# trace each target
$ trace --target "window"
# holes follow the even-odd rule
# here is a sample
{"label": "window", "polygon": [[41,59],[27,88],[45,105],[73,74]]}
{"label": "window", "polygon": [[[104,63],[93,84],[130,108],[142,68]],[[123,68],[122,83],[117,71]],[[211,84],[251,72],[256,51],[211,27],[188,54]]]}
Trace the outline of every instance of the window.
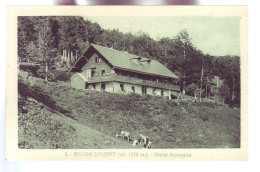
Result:
{"label": "window", "polygon": [[96,84],[92,84],[92,87],[95,91],[96,87]]}
{"label": "window", "polygon": [[104,75],[105,74],[105,70],[101,70],[101,75]]}
{"label": "window", "polygon": [[120,84],[121,91],[124,92],[124,84]]}
{"label": "window", "polygon": [[155,95],[156,89],[157,88],[153,88],[152,91],[153,95]]}
{"label": "window", "polygon": [[105,91],[105,83],[101,83],[101,91]]}
{"label": "window", "polygon": [[136,87],[132,86],[132,92],[135,93],[135,88]]}
{"label": "window", "polygon": [[95,71],[96,70],[91,70],[91,77],[94,77]]}
{"label": "window", "polygon": [[95,63],[101,63],[102,61],[102,59],[100,57],[96,56],[95,59]]}
{"label": "window", "polygon": [[142,86],[142,93],[145,94],[146,94],[146,86]]}
{"label": "window", "polygon": [[89,88],[89,84],[87,83],[85,83],[85,89],[88,89]]}
{"label": "window", "polygon": [[164,91],[165,90],[161,89],[161,96],[164,96]]}

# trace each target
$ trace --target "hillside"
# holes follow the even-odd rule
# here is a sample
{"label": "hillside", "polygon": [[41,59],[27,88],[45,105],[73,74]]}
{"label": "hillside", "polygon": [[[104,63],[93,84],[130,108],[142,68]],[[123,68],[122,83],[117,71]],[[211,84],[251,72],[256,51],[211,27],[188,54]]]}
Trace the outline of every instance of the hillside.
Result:
{"label": "hillside", "polygon": [[240,111],[211,103],[204,102],[194,104],[188,101],[179,101],[169,100],[158,97],[142,96],[135,94],[126,95],[116,94],[86,90],[78,90],[71,88],[69,83],[63,82],[45,82],[44,80],[31,76],[26,72],[20,70],[18,83],[19,101],[19,148],[82,148],[86,149],[91,148],[132,148],[131,144],[114,137],[121,129],[131,132],[136,139],[140,133],[150,137],[153,143],[153,148],[221,148],[240,147]]}

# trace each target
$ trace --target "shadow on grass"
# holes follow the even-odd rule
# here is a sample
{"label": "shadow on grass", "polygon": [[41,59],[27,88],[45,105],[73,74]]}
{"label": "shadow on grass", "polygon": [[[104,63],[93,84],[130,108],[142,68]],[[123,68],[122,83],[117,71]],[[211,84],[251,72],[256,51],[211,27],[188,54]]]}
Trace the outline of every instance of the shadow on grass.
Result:
{"label": "shadow on grass", "polygon": [[57,111],[72,119],[76,120],[76,119],[72,114],[72,112],[62,107],[58,106],[54,100],[52,100],[51,96],[44,92],[42,90],[39,86],[30,86],[20,80],[18,80],[18,93],[25,97],[31,97],[33,98],[39,102],[45,105],[51,110]]}

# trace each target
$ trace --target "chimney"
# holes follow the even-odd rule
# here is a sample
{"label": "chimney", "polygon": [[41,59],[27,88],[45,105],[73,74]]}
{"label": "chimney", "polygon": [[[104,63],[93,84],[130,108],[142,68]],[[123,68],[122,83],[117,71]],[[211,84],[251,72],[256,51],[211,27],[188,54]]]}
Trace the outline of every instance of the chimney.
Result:
{"label": "chimney", "polygon": [[134,57],[136,58],[131,58],[130,60],[135,63],[139,65],[140,65],[140,63],[141,57]]}
{"label": "chimney", "polygon": [[141,62],[147,62],[149,64],[151,61],[151,59],[145,59],[140,61]]}

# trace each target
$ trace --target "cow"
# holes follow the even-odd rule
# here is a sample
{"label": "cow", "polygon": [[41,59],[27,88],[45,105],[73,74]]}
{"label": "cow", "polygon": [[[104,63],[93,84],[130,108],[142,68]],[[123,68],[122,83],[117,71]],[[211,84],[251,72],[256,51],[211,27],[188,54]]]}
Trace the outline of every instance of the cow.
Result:
{"label": "cow", "polygon": [[138,142],[138,140],[134,140],[132,146],[137,146]]}
{"label": "cow", "polygon": [[132,146],[137,146],[139,143],[139,147],[140,146],[143,148],[150,149],[153,142],[152,143],[148,137],[141,134],[140,133],[140,138],[138,140],[134,140]]}
{"label": "cow", "polygon": [[151,149],[151,146],[153,142],[149,141],[148,142],[148,143],[144,145],[144,148],[149,149]]}
{"label": "cow", "polygon": [[144,145],[148,144],[149,140],[149,138],[148,137],[143,135],[144,134],[140,134],[140,138],[138,140],[138,144],[139,142],[140,146],[144,146]]}
{"label": "cow", "polygon": [[128,140],[129,143],[132,139],[132,137],[130,133],[126,131],[120,131],[120,134],[116,134],[116,137],[121,137],[119,138]]}

